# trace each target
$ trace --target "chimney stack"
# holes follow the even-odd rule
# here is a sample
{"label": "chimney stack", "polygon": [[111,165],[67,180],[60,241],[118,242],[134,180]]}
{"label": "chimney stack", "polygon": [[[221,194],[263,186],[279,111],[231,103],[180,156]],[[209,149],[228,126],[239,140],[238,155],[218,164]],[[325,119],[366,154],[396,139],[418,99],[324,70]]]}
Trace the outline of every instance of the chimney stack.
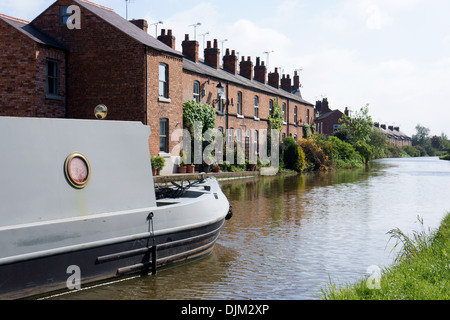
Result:
{"label": "chimney stack", "polygon": [[253,80],[253,63],[250,56],[249,55],[246,62],[244,57],[242,57],[242,61],[240,63],[240,75],[250,80]]}
{"label": "chimney stack", "polygon": [[238,59],[234,50],[231,51],[231,55],[229,50],[227,47],[225,54],[223,58],[223,69],[226,71],[231,73],[235,75],[237,74],[237,61]]}
{"label": "chimney stack", "polygon": [[257,57],[256,60],[256,64],[254,68],[254,79],[264,84],[266,84],[266,68],[263,61],[261,64],[260,59],[260,57]]}
{"label": "chimney stack", "polygon": [[288,74],[287,77],[283,74],[281,81],[281,89],[282,89],[290,93],[292,92],[292,88],[290,76]]}
{"label": "chimney stack", "polygon": [[199,45],[198,41],[193,40],[189,40],[189,34],[185,34],[185,39],[182,43],[182,45],[183,55],[187,58],[195,62],[196,64],[199,60]]}
{"label": "chimney stack", "polygon": [[295,71],[294,74],[294,80],[293,78],[294,84],[294,90],[298,90],[300,87],[300,78],[297,71]]}
{"label": "chimney stack", "polygon": [[173,49],[175,49],[175,38],[172,34],[172,30],[170,28],[166,36],[166,31],[167,30],[163,29],[161,30],[161,34],[157,39]]}
{"label": "chimney stack", "polygon": [[268,84],[273,87],[278,89],[279,87],[279,79],[278,68],[275,68],[275,71],[268,74]]}
{"label": "chimney stack", "polygon": [[317,113],[318,111],[320,115],[321,113],[322,115],[322,102],[321,100],[317,100],[316,103],[315,108]]}
{"label": "chimney stack", "polygon": [[330,110],[329,105],[327,98],[323,98],[322,105],[322,112],[324,113],[331,112],[331,108]]}
{"label": "chimney stack", "polygon": [[217,39],[214,39],[214,47],[211,47],[211,41],[207,41],[207,48],[204,49],[204,60],[206,64],[217,69],[221,68],[220,67],[220,49],[218,48],[218,44]]}
{"label": "chimney stack", "polygon": [[148,22],[144,19],[134,19],[129,21],[141,29],[146,32],[148,31]]}

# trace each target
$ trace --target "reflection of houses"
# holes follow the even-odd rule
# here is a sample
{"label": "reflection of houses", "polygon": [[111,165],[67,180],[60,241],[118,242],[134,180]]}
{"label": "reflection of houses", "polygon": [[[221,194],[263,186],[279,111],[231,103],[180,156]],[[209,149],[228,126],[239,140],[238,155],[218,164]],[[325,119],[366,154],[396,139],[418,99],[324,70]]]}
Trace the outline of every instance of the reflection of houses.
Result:
{"label": "reflection of houses", "polygon": [[[321,101],[316,101],[315,114],[316,115],[315,120],[316,129],[317,133],[327,135],[333,135],[340,125],[339,121],[344,114],[339,110],[330,110],[329,105],[327,98],[325,98]],[[345,113],[348,117],[348,109],[346,108]]]}
{"label": "reflection of houses", "polygon": [[412,142],[411,138],[402,132],[401,132],[399,127],[389,126],[387,126],[384,124],[375,123],[374,126],[377,128],[387,136],[391,142],[400,147],[405,146],[405,145],[412,146]]}

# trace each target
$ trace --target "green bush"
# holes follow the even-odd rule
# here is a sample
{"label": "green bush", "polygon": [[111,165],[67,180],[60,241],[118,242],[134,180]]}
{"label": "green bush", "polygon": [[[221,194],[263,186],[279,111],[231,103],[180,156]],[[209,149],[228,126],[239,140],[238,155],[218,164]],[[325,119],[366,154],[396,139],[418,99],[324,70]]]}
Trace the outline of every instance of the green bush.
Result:
{"label": "green bush", "polygon": [[299,144],[303,150],[305,154],[305,170],[312,171],[312,170],[319,171],[324,171],[328,170],[331,164],[330,159],[321,147],[317,143],[314,139],[311,138],[307,139],[300,139]]}
{"label": "green bush", "polygon": [[298,154],[297,159],[294,165],[294,170],[298,172],[302,172],[305,168],[306,162],[306,156],[301,146],[297,146],[297,152]]}
{"label": "green bush", "polygon": [[410,146],[406,145],[402,147],[402,150],[408,154],[409,156],[414,157],[418,157],[420,156],[420,152],[417,148]]}
{"label": "green bush", "polygon": [[295,141],[292,137],[287,137],[284,141],[282,145],[283,153],[283,160],[285,168],[293,170],[298,157],[298,152],[297,145]]}
{"label": "green bush", "polygon": [[163,169],[165,165],[165,159],[161,156],[152,156],[151,159],[151,163],[152,169],[159,171]]}
{"label": "green bush", "polygon": [[331,136],[327,138],[331,142],[332,148],[332,154],[338,168],[346,168],[361,167],[363,164],[363,160],[359,153],[355,149],[352,145],[339,139],[338,137]]}

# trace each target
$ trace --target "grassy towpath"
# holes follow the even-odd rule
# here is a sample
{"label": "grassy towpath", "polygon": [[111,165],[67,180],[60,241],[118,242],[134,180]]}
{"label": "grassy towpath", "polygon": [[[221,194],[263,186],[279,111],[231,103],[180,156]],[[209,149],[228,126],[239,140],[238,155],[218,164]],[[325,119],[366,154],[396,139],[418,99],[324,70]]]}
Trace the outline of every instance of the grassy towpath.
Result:
{"label": "grassy towpath", "polygon": [[450,212],[443,220],[438,230],[416,231],[409,235],[405,234],[399,229],[390,230],[391,239],[396,240],[396,244],[403,245],[392,265],[382,270],[375,276],[368,276],[356,283],[342,287],[337,287],[331,283],[322,292],[322,299],[327,300],[450,300]]}

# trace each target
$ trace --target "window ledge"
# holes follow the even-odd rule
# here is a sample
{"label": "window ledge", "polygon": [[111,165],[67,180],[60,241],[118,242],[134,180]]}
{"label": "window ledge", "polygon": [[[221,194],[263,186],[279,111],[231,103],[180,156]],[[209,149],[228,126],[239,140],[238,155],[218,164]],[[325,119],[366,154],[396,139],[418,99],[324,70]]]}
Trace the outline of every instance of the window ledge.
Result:
{"label": "window ledge", "polygon": [[239,114],[238,113],[237,118],[239,118],[243,119],[245,117],[243,115]]}
{"label": "window ledge", "polygon": [[167,103],[171,103],[171,99],[169,98],[167,98],[160,96],[158,98],[159,103],[160,102]]}
{"label": "window ledge", "polygon": [[45,97],[46,99],[57,100],[62,100],[62,96],[58,95],[48,94],[47,93]]}
{"label": "window ledge", "polygon": [[259,121],[261,119],[255,116],[254,119],[254,120]]}
{"label": "window ledge", "polygon": [[287,125],[287,122],[283,121],[283,125]]}

